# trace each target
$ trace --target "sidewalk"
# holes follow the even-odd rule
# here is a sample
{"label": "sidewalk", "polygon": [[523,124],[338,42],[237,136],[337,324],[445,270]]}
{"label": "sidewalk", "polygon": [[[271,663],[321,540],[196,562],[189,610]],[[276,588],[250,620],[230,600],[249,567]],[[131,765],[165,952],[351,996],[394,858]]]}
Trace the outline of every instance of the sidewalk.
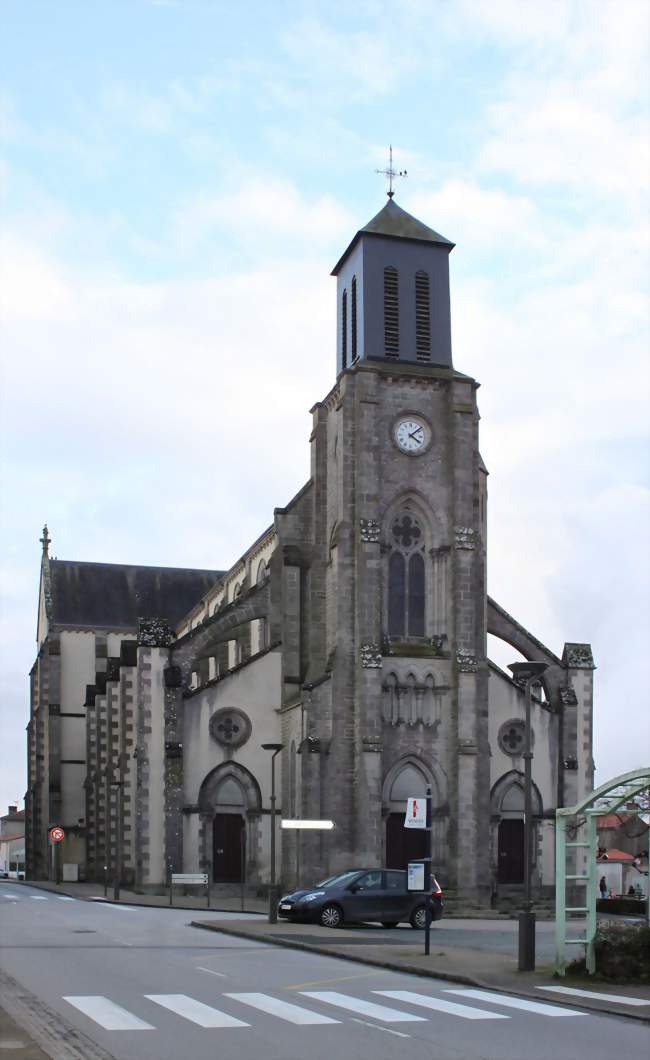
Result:
{"label": "sidewalk", "polygon": [[[243,938],[322,954],[400,972],[450,981],[479,989],[494,990],[532,1000],[588,1009],[595,1012],[628,1017],[650,1023],[650,987],[586,982],[581,979],[554,979],[552,962],[539,962],[535,972],[518,972],[516,956],[482,948],[450,944],[448,935],[443,943],[435,938],[443,929],[444,919],[431,927],[430,956],[424,956],[423,933],[397,929],[393,933],[369,924],[337,929],[324,928],[316,924],[300,924],[283,921],[271,926],[267,921],[238,922],[198,919],[192,921],[193,926]],[[583,997],[540,990],[542,986],[566,987],[587,992],[593,996]],[[603,996],[629,999],[630,1003],[613,1002]],[[638,1005],[639,1000],[648,1001],[646,1007]],[[485,925],[489,931],[493,926],[492,921]]]}
{"label": "sidewalk", "polygon": [[[211,897],[211,909],[207,909],[205,897],[177,896],[173,907],[199,913],[189,921],[193,926],[250,940],[318,953],[396,971],[451,981],[474,988],[496,990],[531,1000],[544,1001],[650,1022],[650,1004],[639,1006],[639,1000],[650,1002],[650,986],[607,984],[581,979],[554,979],[551,954],[553,925],[548,922],[538,924],[537,971],[518,972],[516,950],[516,922],[494,914],[483,917],[445,918],[431,926],[431,955],[424,957],[423,933],[406,928],[387,930],[371,924],[331,929],[315,924],[299,924],[281,921],[272,926],[266,919],[248,918],[246,913],[267,914],[268,906],[265,898],[245,897],[243,910],[240,898]],[[103,887],[95,883],[10,882],[18,887],[28,886],[85,900],[103,898]],[[167,895],[144,895],[121,889],[121,904],[157,908],[170,908]],[[576,996],[540,990],[542,986],[565,987],[587,992],[588,996]],[[218,918],[220,912],[241,913],[242,917],[235,921]],[[108,888],[107,900],[112,901],[112,888]]]}
{"label": "sidewalk", "polygon": [[[222,912],[268,913],[268,903],[266,899],[249,896],[244,896],[243,909],[240,897],[225,897],[212,894],[208,908],[205,895],[201,894],[199,888],[192,888],[194,894],[183,895],[181,887],[175,887],[173,897],[173,908],[178,909],[201,910],[206,913]],[[104,886],[97,883],[83,883],[63,882],[59,885],[51,881],[28,881],[2,880],[0,883],[18,887],[27,886],[54,893],[87,900],[104,898]],[[170,908],[169,894],[142,894],[120,887],[120,904],[159,908]],[[113,887],[111,882],[106,891],[106,901],[113,902]]]}

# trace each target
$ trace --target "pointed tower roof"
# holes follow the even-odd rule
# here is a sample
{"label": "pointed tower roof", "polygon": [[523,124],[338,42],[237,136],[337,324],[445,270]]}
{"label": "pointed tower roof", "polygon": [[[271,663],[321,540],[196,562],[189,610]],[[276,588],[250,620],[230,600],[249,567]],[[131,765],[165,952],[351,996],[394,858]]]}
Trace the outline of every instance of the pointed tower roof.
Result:
{"label": "pointed tower roof", "polygon": [[358,231],[332,271],[331,275],[337,275],[344,261],[358,241],[364,235],[374,236],[437,244],[445,247],[450,251],[456,245],[430,228],[398,206],[390,197],[387,203],[365,227]]}

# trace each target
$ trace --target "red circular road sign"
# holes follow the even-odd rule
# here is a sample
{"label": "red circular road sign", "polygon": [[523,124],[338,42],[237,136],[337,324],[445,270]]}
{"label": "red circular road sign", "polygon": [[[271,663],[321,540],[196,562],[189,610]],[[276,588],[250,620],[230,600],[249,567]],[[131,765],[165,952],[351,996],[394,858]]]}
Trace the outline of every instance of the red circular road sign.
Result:
{"label": "red circular road sign", "polygon": [[64,839],[65,833],[63,829],[58,826],[56,826],[51,829],[49,833],[50,839],[54,842],[59,842]]}

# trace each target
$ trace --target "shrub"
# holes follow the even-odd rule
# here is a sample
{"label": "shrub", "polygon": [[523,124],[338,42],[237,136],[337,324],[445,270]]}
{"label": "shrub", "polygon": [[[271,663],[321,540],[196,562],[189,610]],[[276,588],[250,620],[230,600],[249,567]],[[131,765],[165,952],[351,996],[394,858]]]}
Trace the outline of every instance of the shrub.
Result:
{"label": "shrub", "polygon": [[[598,929],[595,938],[596,973],[599,977],[620,982],[650,982],[650,925],[607,925]],[[584,974],[586,970],[586,961],[582,958],[572,962],[567,969],[567,974]]]}

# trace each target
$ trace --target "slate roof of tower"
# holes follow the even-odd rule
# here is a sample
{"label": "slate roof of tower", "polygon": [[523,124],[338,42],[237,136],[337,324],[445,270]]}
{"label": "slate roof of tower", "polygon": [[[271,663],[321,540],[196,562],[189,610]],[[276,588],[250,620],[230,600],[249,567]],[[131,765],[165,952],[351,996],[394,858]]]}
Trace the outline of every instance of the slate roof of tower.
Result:
{"label": "slate roof of tower", "polygon": [[49,619],[56,624],[90,627],[137,628],[138,618],[159,617],[165,619],[174,627],[225,572],[214,570],[205,570],[50,560],[51,605]]}
{"label": "slate roof of tower", "polygon": [[366,226],[358,231],[332,271],[332,275],[336,275],[345,259],[363,234],[437,244],[444,246],[450,250],[456,245],[430,228],[397,205],[393,199],[389,199],[382,209],[370,220]]}

